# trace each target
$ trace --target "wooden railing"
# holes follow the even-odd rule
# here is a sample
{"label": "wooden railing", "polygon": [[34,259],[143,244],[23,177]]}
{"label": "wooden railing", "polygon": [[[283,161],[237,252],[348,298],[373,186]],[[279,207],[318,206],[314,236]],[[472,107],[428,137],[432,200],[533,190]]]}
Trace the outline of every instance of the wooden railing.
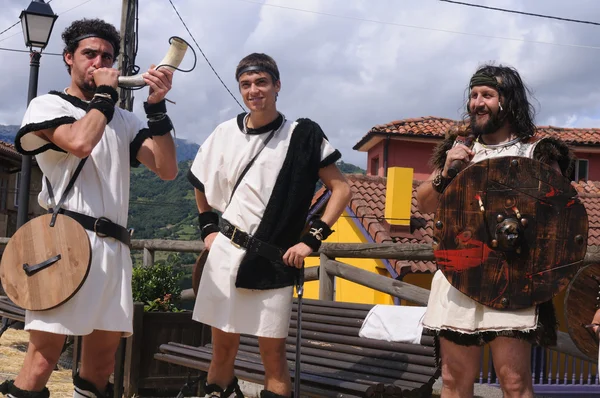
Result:
{"label": "wooden railing", "polygon": [[[435,259],[431,245],[423,244],[399,244],[395,243],[383,244],[365,243],[361,244],[345,243],[324,243],[318,253],[310,255],[320,257],[320,266],[306,267],[305,274],[305,281],[319,281],[319,300],[334,300],[334,293],[333,289],[335,277],[339,277],[420,305],[427,305],[430,290],[364,270],[335,260],[335,258],[357,258],[390,259],[405,261],[431,261]],[[152,266],[154,262],[154,252],[159,251],[198,253],[205,247],[202,241],[132,240],[132,250],[143,250],[143,266]],[[558,342],[555,350],[580,359],[589,360],[585,355],[578,350],[567,333],[559,332]],[[588,246],[584,264],[600,264],[600,246]],[[182,299],[187,300],[194,298],[192,290],[188,289],[182,293]]]}

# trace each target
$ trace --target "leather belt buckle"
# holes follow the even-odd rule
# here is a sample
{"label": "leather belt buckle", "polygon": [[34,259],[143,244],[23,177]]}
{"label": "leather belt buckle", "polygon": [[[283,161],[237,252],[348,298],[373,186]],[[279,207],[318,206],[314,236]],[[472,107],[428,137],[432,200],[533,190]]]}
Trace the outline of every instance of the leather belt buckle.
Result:
{"label": "leather belt buckle", "polygon": [[234,226],[234,228],[231,236],[230,241],[236,248],[241,248],[241,245],[240,245],[234,241],[234,240],[236,233],[237,232],[241,232],[238,228]]}
{"label": "leather belt buckle", "polygon": [[95,232],[97,236],[102,237],[100,238],[108,237],[108,234],[105,234],[98,231],[98,224],[100,221],[110,223],[112,222],[107,218],[105,217],[100,217],[95,220],[93,228],[93,232]]}

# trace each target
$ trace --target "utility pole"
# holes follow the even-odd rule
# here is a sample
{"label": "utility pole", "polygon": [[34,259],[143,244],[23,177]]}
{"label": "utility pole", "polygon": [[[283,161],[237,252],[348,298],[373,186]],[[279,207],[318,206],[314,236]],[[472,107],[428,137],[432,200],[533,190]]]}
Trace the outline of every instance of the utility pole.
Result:
{"label": "utility pole", "polygon": [[[118,68],[121,72],[121,76],[128,76],[137,72],[132,69],[135,64],[135,60],[137,49],[137,28],[138,0],[122,0],[122,13],[120,33],[121,33],[121,53],[118,59]],[[133,92],[130,90],[120,88],[120,96],[119,107],[132,111],[134,99]]]}

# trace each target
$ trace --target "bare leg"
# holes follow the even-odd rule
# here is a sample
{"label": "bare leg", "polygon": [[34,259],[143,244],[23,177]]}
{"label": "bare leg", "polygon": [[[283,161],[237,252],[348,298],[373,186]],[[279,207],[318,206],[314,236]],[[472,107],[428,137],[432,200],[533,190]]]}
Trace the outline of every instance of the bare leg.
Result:
{"label": "bare leg", "polygon": [[265,370],[265,390],[287,397],[291,395],[291,381],[286,356],[285,338],[273,338],[259,337],[258,340],[262,359]]}
{"label": "bare leg", "polygon": [[82,337],[82,344],[81,367],[79,371],[79,376],[83,379],[93,384],[99,392],[104,392],[110,376],[114,370],[115,362],[115,355],[122,336],[121,332],[95,330],[90,334]]}
{"label": "bare leg", "polygon": [[235,357],[238,351],[240,338],[239,334],[228,333],[213,327],[212,334],[213,356],[209,368],[207,379],[207,384],[217,384],[225,390],[234,378],[234,367]]}
{"label": "bare leg", "polygon": [[22,368],[15,380],[15,386],[23,390],[30,391],[41,391],[46,385],[60,357],[65,340],[65,336],[31,329],[29,339],[29,344]]}
{"label": "bare leg", "polygon": [[441,361],[442,371],[442,379],[443,383],[441,396],[444,398],[472,398],[474,394],[474,385],[480,366],[481,347],[475,346],[462,346],[454,343],[444,338],[440,338]]}
{"label": "bare leg", "polygon": [[531,368],[531,344],[525,341],[513,338],[503,337],[498,337],[489,344],[492,350],[493,361],[494,367],[498,376],[503,393],[505,398],[534,398],[533,392]]}

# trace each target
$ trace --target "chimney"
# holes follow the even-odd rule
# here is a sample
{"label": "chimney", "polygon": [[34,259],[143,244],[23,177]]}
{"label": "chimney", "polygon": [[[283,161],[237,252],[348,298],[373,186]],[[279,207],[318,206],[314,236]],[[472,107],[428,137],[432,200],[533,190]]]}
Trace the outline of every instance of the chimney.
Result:
{"label": "chimney", "polygon": [[389,167],[387,171],[386,198],[384,215],[390,227],[390,232],[410,232],[410,226],[411,208],[413,185],[413,168]]}

